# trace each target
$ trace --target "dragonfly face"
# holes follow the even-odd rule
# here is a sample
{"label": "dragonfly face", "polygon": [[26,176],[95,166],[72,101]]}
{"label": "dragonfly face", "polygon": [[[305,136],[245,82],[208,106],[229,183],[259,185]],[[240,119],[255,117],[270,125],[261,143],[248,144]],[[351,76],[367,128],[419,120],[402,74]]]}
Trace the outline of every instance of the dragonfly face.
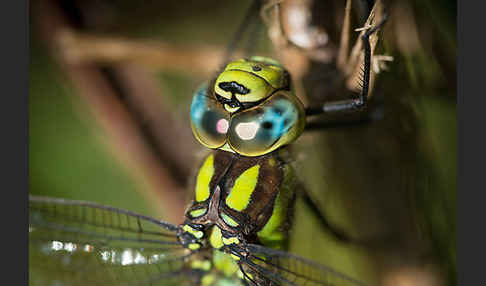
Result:
{"label": "dragonfly face", "polygon": [[205,146],[212,149],[219,149],[240,154],[246,156],[262,156],[292,142],[300,136],[305,126],[305,115],[303,105],[291,90],[289,74],[278,62],[272,59],[260,57],[252,57],[248,60],[243,59],[230,62],[214,81],[209,84],[203,84],[195,93],[191,106],[191,124],[193,132],[198,141]]}

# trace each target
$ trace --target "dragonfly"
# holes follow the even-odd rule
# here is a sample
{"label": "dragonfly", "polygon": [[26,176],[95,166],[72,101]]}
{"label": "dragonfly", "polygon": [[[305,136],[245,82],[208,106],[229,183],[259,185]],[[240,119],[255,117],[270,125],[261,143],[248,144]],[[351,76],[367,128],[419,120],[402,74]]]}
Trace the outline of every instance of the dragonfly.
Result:
{"label": "dragonfly", "polygon": [[176,225],[130,211],[88,202],[33,196],[29,196],[29,248],[31,267],[31,282],[36,285],[364,285],[358,281],[326,266],[287,252],[298,181],[290,161],[289,145],[304,132],[307,117],[312,115],[358,111],[366,107],[369,88],[371,64],[370,37],[387,21],[385,16],[381,21],[366,28],[361,38],[364,49],[364,62],[361,93],[354,99],[327,102],[318,107],[306,108],[294,93],[290,74],[281,63],[268,57],[254,56],[229,62],[217,76],[202,85],[193,96],[190,115],[193,134],[201,144],[212,150],[200,165],[195,182],[193,200],[186,211],[184,223]]}

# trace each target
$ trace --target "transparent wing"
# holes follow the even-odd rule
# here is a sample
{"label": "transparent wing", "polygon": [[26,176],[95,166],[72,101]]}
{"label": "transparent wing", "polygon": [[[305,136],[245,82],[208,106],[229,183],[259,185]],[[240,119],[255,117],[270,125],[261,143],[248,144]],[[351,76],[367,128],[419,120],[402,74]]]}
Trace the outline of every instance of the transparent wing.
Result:
{"label": "transparent wing", "polygon": [[199,273],[186,267],[186,261],[193,253],[181,246],[177,239],[176,232],[178,228],[176,226],[128,211],[87,202],[29,196],[29,264],[31,285],[182,285],[197,281]]}
{"label": "transparent wing", "polygon": [[364,286],[364,284],[356,280],[325,266],[304,258],[282,251],[272,249],[257,245],[250,244],[244,247],[251,254],[246,258],[241,260],[245,264],[249,274],[253,272],[257,276],[264,277],[264,284],[275,285],[330,285],[343,286],[347,285],[358,286]]}

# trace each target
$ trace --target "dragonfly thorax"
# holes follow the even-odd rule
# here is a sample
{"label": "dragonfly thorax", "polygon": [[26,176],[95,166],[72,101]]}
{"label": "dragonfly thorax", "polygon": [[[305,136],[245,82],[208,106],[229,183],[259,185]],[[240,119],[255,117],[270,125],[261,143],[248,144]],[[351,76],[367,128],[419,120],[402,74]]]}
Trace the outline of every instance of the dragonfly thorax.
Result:
{"label": "dragonfly thorax", "polygon": [[214,151],[206,157],[200,168],[196,179],[194,200],[186,212],[186,220],[182,228],[184,232],[183,241],[189,248],[193,243],[193,248],[205,246],[219,248],[233,244],[257,243],[279,248],[285,248],[287,239],[287,232],[290,224],[289,220],[294,200],[294,177],[290,165],[286,164],[278,152],[258,157],[242,157],[236,154],[224,151]]}
{"label": "dragonfly thorax", "polygon": [[[209,206],[207,209],[199,209],[195,211],[191,211],[188,215],[190,218],[183,224],[182,229],[183,231],[180,236],[181,242],[189,248],[193,250],[197,249],[204,245],[210,235],[209,243],[212,248],[220,248],[224,245],[237,244],[241,241],[245,241],[241,232],[249,233],[248,228],[239,228],[238,226],[243,225],[248,226],[248,224],[239,223],[225,214],[220,212],[220,204],[221,190],[220,186],[216,186],[212,199],[209,202]],[[194,217],[195,214],[201,213],[202,210],[206,211],[203,215]]]}

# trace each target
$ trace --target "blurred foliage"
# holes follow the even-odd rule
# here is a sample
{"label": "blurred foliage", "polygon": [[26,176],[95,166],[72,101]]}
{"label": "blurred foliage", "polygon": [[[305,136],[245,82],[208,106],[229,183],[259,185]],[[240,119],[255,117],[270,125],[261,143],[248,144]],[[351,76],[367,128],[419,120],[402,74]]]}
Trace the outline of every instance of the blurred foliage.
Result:
{"label": "blurred foliage", "polygon": [[[393,52],[395,59],[392,71],[384,74],[381,80],[385,86],[405,87],[408,82],[407,93],[417,121],[417,143],[419,154],[418,166],[422,167],[415,183],[415,193],[411,193],[416,221],[424,239],[430,239],[431,249],[446,273],[449,286],[457,284],[457,164],[458,159],[457,146],[456,71],[457,44],[456,39],[456,1],[428,1],[408,1],[410,9],[414,16],[418,32],[419,45],[416,50],[405,53],[395,46],[384,45]],[[396,9],[404,6],[395,4]]]}
{"label": "blurred foliage", "polygon": [[38,45],[37,39],[31,37],[29,117],[29,163],[30,193],[38,195],[47,195],[71,199],[89,200],[125,208],[147,212],[147,206],[135,191],[136,187],[127,172],[112,156],[103,142],[103,136],[94,121],[87,116],[79,114],[89,112],[84,105],[76,96],[76,92],[72,86],[60,72],[44,49]]}
{"label": "blurred foliage", "polygon": [[[457,123],[456,100],[456,1],[416,1],[389,1],[392,19],[384,30],[381,51],[395,57],[388,70],[382,73],[377,84],[386,104],[393,101],[406,110],[386,110],[385,117],[400,114],[401,128],[410,128],[414,138],[397,139],[415,145],[414,164],[418,169],[406,192],[419,234],[426,244],[426,257],[433,257],[447,275],[448,285],[455,285],[457,280],[456,244],[457,224]],[[89,200],[154,215],[154,206],[144,201],[136,190],[140,188],[130,174],[130,169],[120,164],[104,142],[106,136],[89,114],[89,109],[76,95],[76,91],[49,54],[32,26],[31,35],[29,118],[30,145],[29,154],[30,193],[60,197]],[[180,1],[144,1],[142,5],[136,1],[85,1],[85,15],[92,15],[90,31],[95,33],[124,36],[135,39],[147,39],[190,45],[201,43],[224,45],[229,41],[248,5],[248,1],[185,1],[182,9]],[[373,266],[367,264],[373,253],[358,247],[344,245],[336,241],[324,230],[318,229],[313,219],[299,202],[296,220],[304,222],[296,225],[295,233],[303,235],[311,242],[292,246],[297,253],[304,253],[321,262],[330,264],[352,276],[367,282],[376,282]],[[161,72],[154,75],[175,102],[177,113],[187,112],[186,104],[190,101],[191,92],[203,79],[175,73]],[[310,186],[334,186],[328,175],[313,174],[315,179]],[[417,33],[416,40],[404,38],[406,43],[416,41],[413,47],[404,47],[398,39],[408,31]],[[299,145],[308,155],[319,148],[305,141]],[[335,197],[327,197],[330,210],[341,208]],[[334,218],[346,225],[346,214],[337,210]],[[410,22],[410,15],[415,26],[399,27]],[[269,46],[267,38],[262,36],[264,48]],[[312,170],[314,163],[310,162],[304,170]],[[393,15],[402,15],[405,19],[395,19]],[[382,143],[376,142],[378,151]]]}

